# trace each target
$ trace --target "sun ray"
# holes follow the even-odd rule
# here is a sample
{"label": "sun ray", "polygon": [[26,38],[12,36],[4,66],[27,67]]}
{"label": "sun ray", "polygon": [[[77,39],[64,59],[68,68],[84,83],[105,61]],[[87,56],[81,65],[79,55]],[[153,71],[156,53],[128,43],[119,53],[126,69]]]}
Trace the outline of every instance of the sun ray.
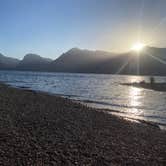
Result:
{"label": "sun ray", "polygon": [[147,56],[148,55],[159,62],[166,65],[166,61],[165,61],[162,59],[158,57],[154,56],[150,53],[146,52]]}
{"label": "sun ray", "polygon": [[138,52],[137,61],[137,65],[136,63],[137,67],[137,75],[141,74],[140,73],[140,58],[139,60],[140,55],[139,57],[140,54]]}
{"label": "sun ray", "polygon": [[119,74],[123,71],[130,61],[130,59],[128,59],[125,63],[124,62],[115,74]]}
{"label": "sun ray", "polygon": [[[152,35],[150,36],[152,36],[156,33],[159,31],[160,27],[166,23],[166,17],[163,17],[157,25],[153,27],[151,33]],[[153,37],[151,37],[150,42],[148,42],[148,45],[153,44],[155,44],[157,42],[151,38]]]}
{"label": "sun ray", "polygon": [[166,17],[162,18],[158,25],[154,27],[152,32],[154,33],[158,31],[159,31],[159,29],[162,25],[166,23]]}
{"label": "sun ray", "polygon": [[143,27],[142,23],[144,12],[145,2],[146,1],[142,0],[141,3],[139,14],[138,27],[137,41],[140,41],[140,37],[142,32],[142,25]]}

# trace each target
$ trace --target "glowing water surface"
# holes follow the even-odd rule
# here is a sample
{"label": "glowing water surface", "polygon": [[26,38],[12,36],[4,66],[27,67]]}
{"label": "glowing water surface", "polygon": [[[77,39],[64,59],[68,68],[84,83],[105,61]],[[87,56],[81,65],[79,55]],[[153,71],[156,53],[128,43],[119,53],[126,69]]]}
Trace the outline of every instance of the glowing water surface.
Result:
{"label": "glowing water surface", "polygon": [[[143,80],[148,81],[149,77],[131,76],[114,75],[98,74],[80,74],[58,73],[36,72],[3,71],[0,71],[0,81],[3,81],[13,86],[25,88],[47,92],[54,94],[63,96],[84,102],[90,106],[104,109],[115,110],[108,112],[118,115],[127,117],[133,119],[140,119],[142,120],[156,122],[156,123],[166,125],[166,92],[161,92],[128,86],[121,85],[121,83],[126,83]],[[166,82],[166,77],[155,77],[156,81],[161,82]]]}

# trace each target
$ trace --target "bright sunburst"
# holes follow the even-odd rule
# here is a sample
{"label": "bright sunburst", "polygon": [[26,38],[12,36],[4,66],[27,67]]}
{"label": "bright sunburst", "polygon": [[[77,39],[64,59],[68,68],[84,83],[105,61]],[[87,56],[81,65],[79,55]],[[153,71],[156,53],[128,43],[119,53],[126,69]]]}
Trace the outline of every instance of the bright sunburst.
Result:
{"label": "bright sunburst", "polygon": [[134,44],[131,48],[131,50],[133,50],[137,52],[138,52],[142,51],[145,46],[145,44],[143,43],[137,42],[139,43]]}

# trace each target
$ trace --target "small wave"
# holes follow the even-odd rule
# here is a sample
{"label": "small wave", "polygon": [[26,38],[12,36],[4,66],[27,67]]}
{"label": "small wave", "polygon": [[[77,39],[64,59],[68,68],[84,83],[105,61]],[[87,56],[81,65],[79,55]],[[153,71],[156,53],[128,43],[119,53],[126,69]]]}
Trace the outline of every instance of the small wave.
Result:
{"label": "small wave", "polygon": [[32,87],[24,86],[15,86],[22,89],[30,89]]}
{"label": "small wave", "polygon": [[104,105],[115,107],[126,108],[131,108],[142,109],[142,107],[136,106],[138,107],[132,106],[117,104],[115,104],[101,101],[87,100],[79,100],[85,103],[90,103]]}
{"label": "small wave", "polygon": [[144,115],[144,117],[148,118],[161,119],[165,120],[166,122],[166,118],[164,117],[153,115]]}
{"label": "small wave", "polygon": [[160,126],[163,126],[165,129],[166,125],[165,123],[157,122],[146,120],[134,118],[126,117],[128,119],[136,120],[136,121],[147,124],[148,125],[154,126],[155,127],[160,128]]}
{"label": "small wave", "polygon": [[6,81],[9,83],[27,83],[27,81],[17,80],[14,80],[10,81]]}
{"label": "small wave", "polygon": [[[46,92],[57,96],[59,96],[71,98],[76,98],[74,97],[78,98],[80,96],[74,95],[70,95],[58,93],[54,93]],[[78,101],[78,100],[77,99],[77,101]]]}

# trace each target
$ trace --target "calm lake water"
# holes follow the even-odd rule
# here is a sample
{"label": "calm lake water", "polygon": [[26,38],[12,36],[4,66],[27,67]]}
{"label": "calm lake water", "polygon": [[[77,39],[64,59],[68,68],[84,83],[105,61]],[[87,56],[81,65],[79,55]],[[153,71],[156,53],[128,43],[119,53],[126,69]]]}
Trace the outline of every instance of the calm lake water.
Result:
{"label": "calm lake water", "polygon": [[[93,107],[108,109],[112,110],[116,110],[116,112],[111,112],[111,113],[130,118],[137,119],[154,122],[163,126],[166,126],[166,92],[159,92],[151,90],[144,89],[121,85],[121,83],[127,83],[137,81],[144,80],[148,81],[149,77],[131,76],[113,75],[99,74],[101,75],[93,74],[80,74],[58,73],[36,72],[29,72],[7,71],[0,71],[0,81],[3,81],[10,85],[17,87],[22,87],[34,90],[37,90],[51,93],[56,94],[74,99],[79,100]],[[166,82],[166,77],[155,77],[156,81],[161,82]]]}

